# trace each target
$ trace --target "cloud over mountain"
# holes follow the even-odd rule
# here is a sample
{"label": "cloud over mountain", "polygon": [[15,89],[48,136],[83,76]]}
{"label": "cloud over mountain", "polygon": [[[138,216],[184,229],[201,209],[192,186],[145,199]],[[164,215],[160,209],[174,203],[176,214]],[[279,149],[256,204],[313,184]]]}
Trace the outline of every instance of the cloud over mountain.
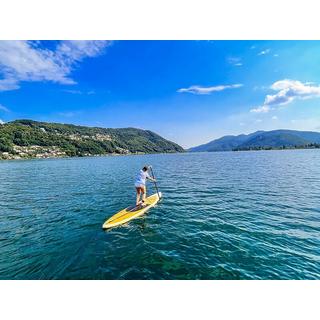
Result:
{"label": "cloud over mountain", "polygon": [[289,104],[290,103],[297,99],[309,99],[313,98],[320,97],[320,86],[314,85],[310,83],[303,83],[299,81],[293,80],[285,79],[276,82],[272,84],[271,89],[278,92],[271,95],[267,95],[265,98],[264,104],[255,108],[251,109],[250,112],[261,113],[266,113],[273,109],[276,106]]}

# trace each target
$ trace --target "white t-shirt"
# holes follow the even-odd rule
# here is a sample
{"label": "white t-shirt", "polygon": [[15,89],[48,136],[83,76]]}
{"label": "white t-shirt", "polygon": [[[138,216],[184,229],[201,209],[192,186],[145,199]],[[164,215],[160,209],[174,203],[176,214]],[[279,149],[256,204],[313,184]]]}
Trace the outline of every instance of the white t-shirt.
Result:
{"label": "white t-shirt", "polygon": [[139,174],[137,176],[135,183],[137,185],[141,185],[139,184],[145,185],[146,183],[146,179],[150,177],[147,171],[140,170]]}

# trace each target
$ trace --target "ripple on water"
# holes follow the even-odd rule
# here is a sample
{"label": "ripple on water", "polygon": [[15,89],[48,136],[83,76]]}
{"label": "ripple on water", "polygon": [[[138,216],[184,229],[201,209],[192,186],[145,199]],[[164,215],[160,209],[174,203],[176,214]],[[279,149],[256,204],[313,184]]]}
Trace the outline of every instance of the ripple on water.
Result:
{"label": "ripple on water", "polygon": [[[320,150],[297,150],[292,151],[203,153],[90,158],[0,162],[0,279],[320,279],[320,183]],[[101,230],[102,223],[110,216],[134,200],[133,181],[137,170],[146,163],[151,163],[155,169],[160,188],[164,196],[163,200],[146,215],[121,227],[106,231]]]}

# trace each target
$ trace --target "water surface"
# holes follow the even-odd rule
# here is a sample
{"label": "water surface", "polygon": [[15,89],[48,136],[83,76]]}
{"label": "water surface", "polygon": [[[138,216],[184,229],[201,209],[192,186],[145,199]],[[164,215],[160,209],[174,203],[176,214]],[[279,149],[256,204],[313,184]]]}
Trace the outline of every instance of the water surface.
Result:
{"label": "water surface", "polygon": [[[201,153],[60,159],[0,162],[0,279],[320,279],[320,150],[288,150],[279,151]],[[134,202],[135,194],[133,184],[136,173],[145,164],[153,164],[164,199],[144,216],[124,226],[107,231],[101,229],[102,223],[114,213]],[[151,183],[148,191],[153,192]]]}

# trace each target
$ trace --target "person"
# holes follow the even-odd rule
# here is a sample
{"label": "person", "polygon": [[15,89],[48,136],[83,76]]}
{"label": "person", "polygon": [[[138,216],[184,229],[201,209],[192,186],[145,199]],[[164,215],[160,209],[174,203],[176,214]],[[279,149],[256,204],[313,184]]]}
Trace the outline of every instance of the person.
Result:
{"label": "person", "polygon": [[[145,201],[146,195],[146,181],[147,179],[152,181],[155,182],[157,181],[151,177],[148,172],[148,166],[144,166],[140,172],[139,172],[135,181],[135,186],[137,194],[136,199],[136,206],[143,205]],[[140,196],[142,195],[142,200],[140,200]]]}

